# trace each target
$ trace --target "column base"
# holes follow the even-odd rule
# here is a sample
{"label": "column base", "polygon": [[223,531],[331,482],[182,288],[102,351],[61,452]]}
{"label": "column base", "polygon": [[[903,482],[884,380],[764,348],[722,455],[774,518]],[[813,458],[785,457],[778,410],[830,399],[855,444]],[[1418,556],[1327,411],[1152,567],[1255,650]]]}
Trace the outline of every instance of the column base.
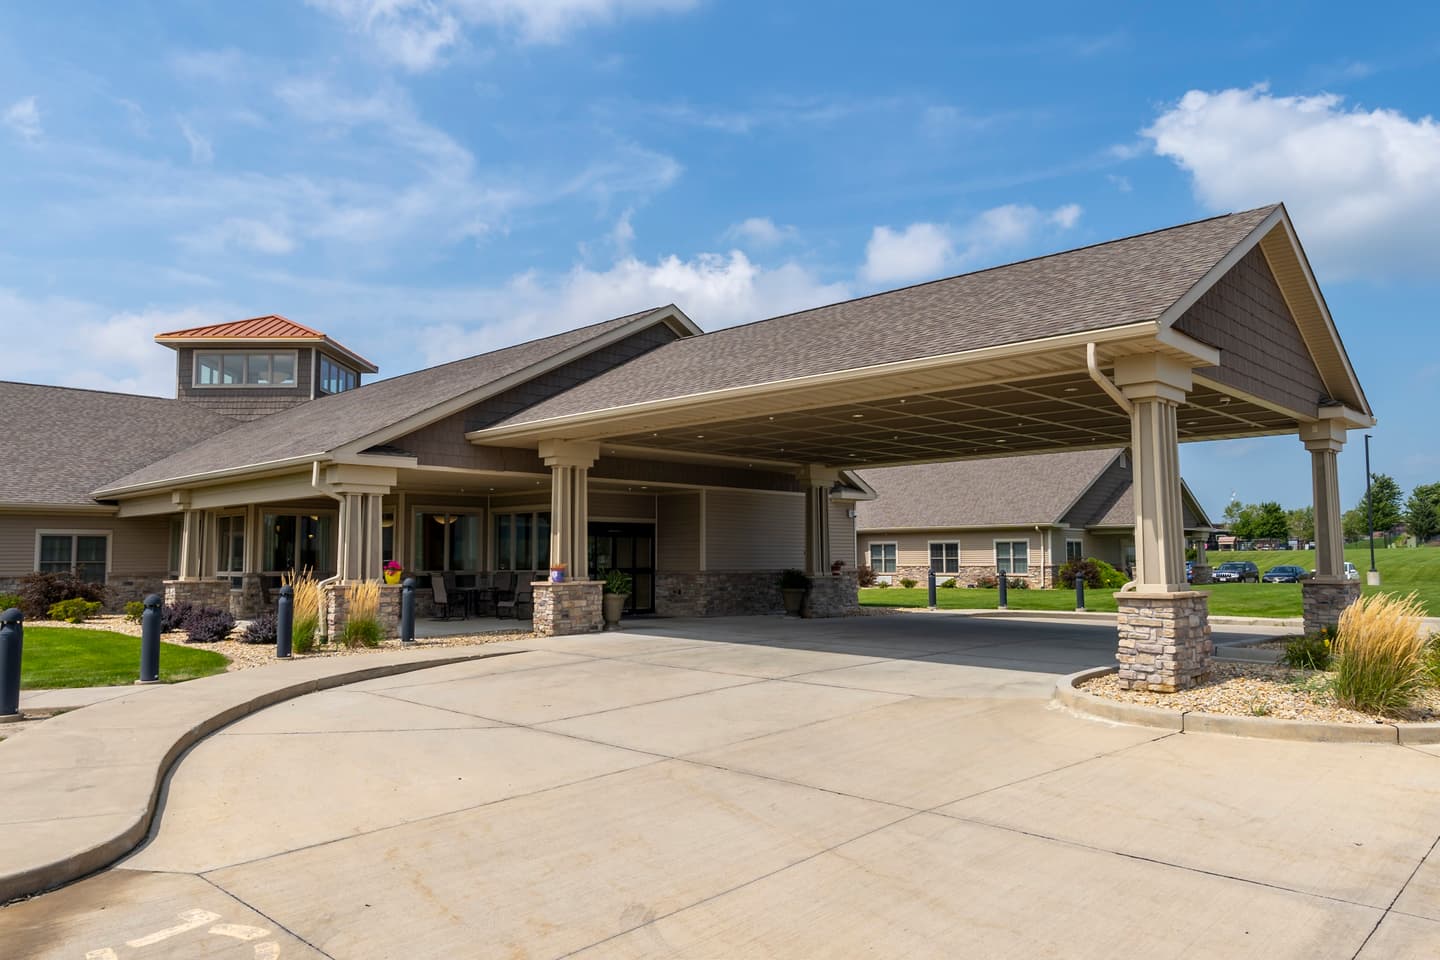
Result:
{"label": "column base", "polygon": [[163,582],[163,600],[166,605],[189,603],[198,607],[211,607],[229,611],[231,590],[229,580],[169,580]]}
{"label": "column base", "polygon": [[1304,631],[1306,635],[1316,634],[1325,629],[1333,630],[1338,624],[1341,612],[1360,599],[1362,588],[1358,580],[1338,579],[1321,579],[1315,578],[1302,581],[1302,592]]}
{"label": "column base", "polygon": [[603,628],[602,581],[588,581],[539,582],[532,584],[533,596],[533,630],[537,637],[571,635],[598,632]]}
{"label": "column base", "polygon": [[1212,581],[1213,568],[1208,565],[1197,564],[1192,564],[1191,573],[1191,583],[1197,585],[1210,584]]}
{"label": "column base", "polygon": [[1187,590],[1164,593],[1115,593],[1118,606],[1118,678],[1120,688],[1168,693],[1191,688],[1209,677],[1213,650],[1208,621],[1208,592]]}
{"label": "column base", "polygon": [[827,618],[842,617],[858,611],[858,578],[856,573],[843,573],[838,574],[812,576],[810,589],[806,592],[800,616],[807,618]]}

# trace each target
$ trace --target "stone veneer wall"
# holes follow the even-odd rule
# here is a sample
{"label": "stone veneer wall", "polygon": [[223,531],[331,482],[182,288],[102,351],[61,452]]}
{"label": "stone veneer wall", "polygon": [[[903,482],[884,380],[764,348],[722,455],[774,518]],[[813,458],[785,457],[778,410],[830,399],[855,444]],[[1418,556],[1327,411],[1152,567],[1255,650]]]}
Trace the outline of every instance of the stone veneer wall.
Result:
{"label": "stone veneer wall", "polygon": [[602,599],[603,582],[596,580],[533,583],[533,629],[537,637],[580,634],[600,631],[603,626]]}
{"label": "stone veneer wall", "polygon": [[1191,583],[1197,585],[1210,584],[1212,580],[1213,569],[1210,565],[1193,564],[1191,572]]}
{"label": "stone veneer wall", "polygon": [[[348,592],[348,583],[336,581],[323,585],[322,592],[325,613],[323,627],[323,634],[333,642],[341,633],[348,618],[349,597]],[[399,637],[400,585],[381,584],[378,619],[385,638]]]}
{"label": "stone veneer wall", "polygon": [[[956,573],[936,573],[937,585],[953,578],[959,587],[972,586],[984,577],[999,577],[996,568],[992,566],[961,566]],[[1058,583],[1058,567],[1031,564],[1027,574],[1021,575],[1011,574],[1010,579],[1028,579],[1032,588],[1045,588]],[[890,577],[892,584],[897,585],[902,578],[916,579],[918,588],[925,588],[930,567],[924,566],[898,566],[894,574],[880,574]]]}
{"label": "stone veneer wall", "polygon": [[811,578],[811,589],[807,591],[802,609],[802,616],[809,618],[826,618],[848,616],[858,611],[858,580],[855,573],[843,573]]}
{"label": "stone veneer wall", "polygon": [[252,619],[260,615],[267,607],[262,575],[255,573],[243,574],[241,590],[232,591],[230,605],[231,613],[238,619]]}
{"label": "stone veneer wall", "polygon": [[656,613],[662,616],[685,617],[703,617],[760,615],[783,612],[783,601],[778,584],[780,570],[768,571],[732,571],[660,572],[656,574]]}
{"label": "stone veneer wall", "polygon": [[1304,631],[1307,635],[1316,633],[1325,628],[1333,629],[1338,623],[1341,613],[1361,597],[1362,587],[1359,580],[1312,580],[1302,580],[1302,595]]}
{"label": "stone veneer wall", "polygon": [[229,611],[231,588],[228,580],[168,580],[163,582],[163,594],[165,605],[187,602],[197,606],[215,607]]}
{"label": "stone veneer wall", "polygon": [[1208,593],[1201,591],[1182,591],[1171,593],[1145,593],[1127,592],[1114,594],[1118,604],[1118,677],[1121,688],[1162,692],[1174,692],[1189,688],[1208,676],[1213,648],[1208,621]]}

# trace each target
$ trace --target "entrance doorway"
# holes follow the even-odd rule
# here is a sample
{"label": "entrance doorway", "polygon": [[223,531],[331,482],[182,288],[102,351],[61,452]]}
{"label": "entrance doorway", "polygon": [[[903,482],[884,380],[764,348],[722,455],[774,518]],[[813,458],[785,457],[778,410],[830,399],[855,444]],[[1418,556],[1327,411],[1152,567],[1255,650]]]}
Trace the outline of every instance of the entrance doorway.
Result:
{"label": "entrance doorway", "polygon": [[652,613],[654,609],[654,525],[646,523],[625,523],[591,522],[588,528],[588,554],[590,575],[601,580],[612,568],[627,573],[632,577],[634,585],[632,594],[625,607],[626,613]]}

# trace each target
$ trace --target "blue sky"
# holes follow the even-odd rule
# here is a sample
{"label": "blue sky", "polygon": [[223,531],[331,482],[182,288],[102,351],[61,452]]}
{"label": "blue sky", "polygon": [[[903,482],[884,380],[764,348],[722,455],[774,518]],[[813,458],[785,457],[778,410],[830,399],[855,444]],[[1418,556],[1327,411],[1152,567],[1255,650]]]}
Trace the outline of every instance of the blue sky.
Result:
{"label": "blue sky", "polygon": [[[0,325],[6,333],[6,378],[164,394],[173,356],[149,340],[160,330],[275,312],[325,330],[395,373],[674,300],[706,329],[1274,201],[1286,201],[1380,421],[1373,436],[1375,467],[1409,486],[1440,480],[1440,324],[1440,128],[1430,117],[1440,85],[1440,7],[1319,4],[1114,5],[1108,15],[1077,4],[782,4],[681,0],[259,0],[245,4],[182,2],[0,5]],[[1185,476],[1217,514],[1230,497],[1309,502],[1309,460],[1296,439],[1276,438],[1184,447]],[[1362,494],[1364,476],[1358,433],[1340,459],[1347,507]]]}

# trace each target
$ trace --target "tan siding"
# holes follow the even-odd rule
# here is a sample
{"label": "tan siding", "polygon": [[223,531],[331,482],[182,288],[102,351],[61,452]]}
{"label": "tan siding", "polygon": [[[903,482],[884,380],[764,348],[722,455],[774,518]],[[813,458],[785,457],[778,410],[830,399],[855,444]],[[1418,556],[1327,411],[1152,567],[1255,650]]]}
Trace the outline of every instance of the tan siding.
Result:
{"label": "tan siding", "polygon": [[656,508],[657,518],[656,530],[657,570],[665,572],[692,572],[699,569],[700,514],[700,493],[658,496]]}
{"label": "tan siding", "polygon": [[830,504],[830,530],[832,554],[831,560],[843,560],[846,571],[854,569],[856,564],[855,547],[855,521],[847,516],[847,512],[853,509],[855,505],[853,501],[832,500]]}
{"label": "tan siding", "polygon": [[108,531],[110,535],[111,574],[163,573],[168,569],[170,517],[166,516],[126,519],[87,516],[63,515],[0,515],[0,577],[17,577],[35,571],[36,532],[40,530],[71,531]]}
{"label": "tan siding", "polygon": [[651,520],[656,518],[656,497],[649,494],[635,494],[591,491],[589,495],[588,511],[591,518]]}
{"label": "tan siding", "polygon": [[866,532],[860,536],[861,556],[868,561],[869,545],[874,542],[893,542],[897,544],[897,567],[928,567],[930,561],[929,546],[931,542],[958,542],[960,550],[960,566],[993,567],[995,563],[994,544],[996,540],[1027,541],[1029,545],[1029,561],[1032,568],[1043,562],[1042,545],[1043,534],[1032,530],[1015,530],[997,529],[988,531],[956,531],[938,530],[919,533],[900,533],[892,534]]}
{"label": "tan siding", "polygon": [[707,563],[710,570],[767,570],[802,566],[804,562],[805,510],[803,495],[761,493],[723,490],[712,490],[707,492]]}

